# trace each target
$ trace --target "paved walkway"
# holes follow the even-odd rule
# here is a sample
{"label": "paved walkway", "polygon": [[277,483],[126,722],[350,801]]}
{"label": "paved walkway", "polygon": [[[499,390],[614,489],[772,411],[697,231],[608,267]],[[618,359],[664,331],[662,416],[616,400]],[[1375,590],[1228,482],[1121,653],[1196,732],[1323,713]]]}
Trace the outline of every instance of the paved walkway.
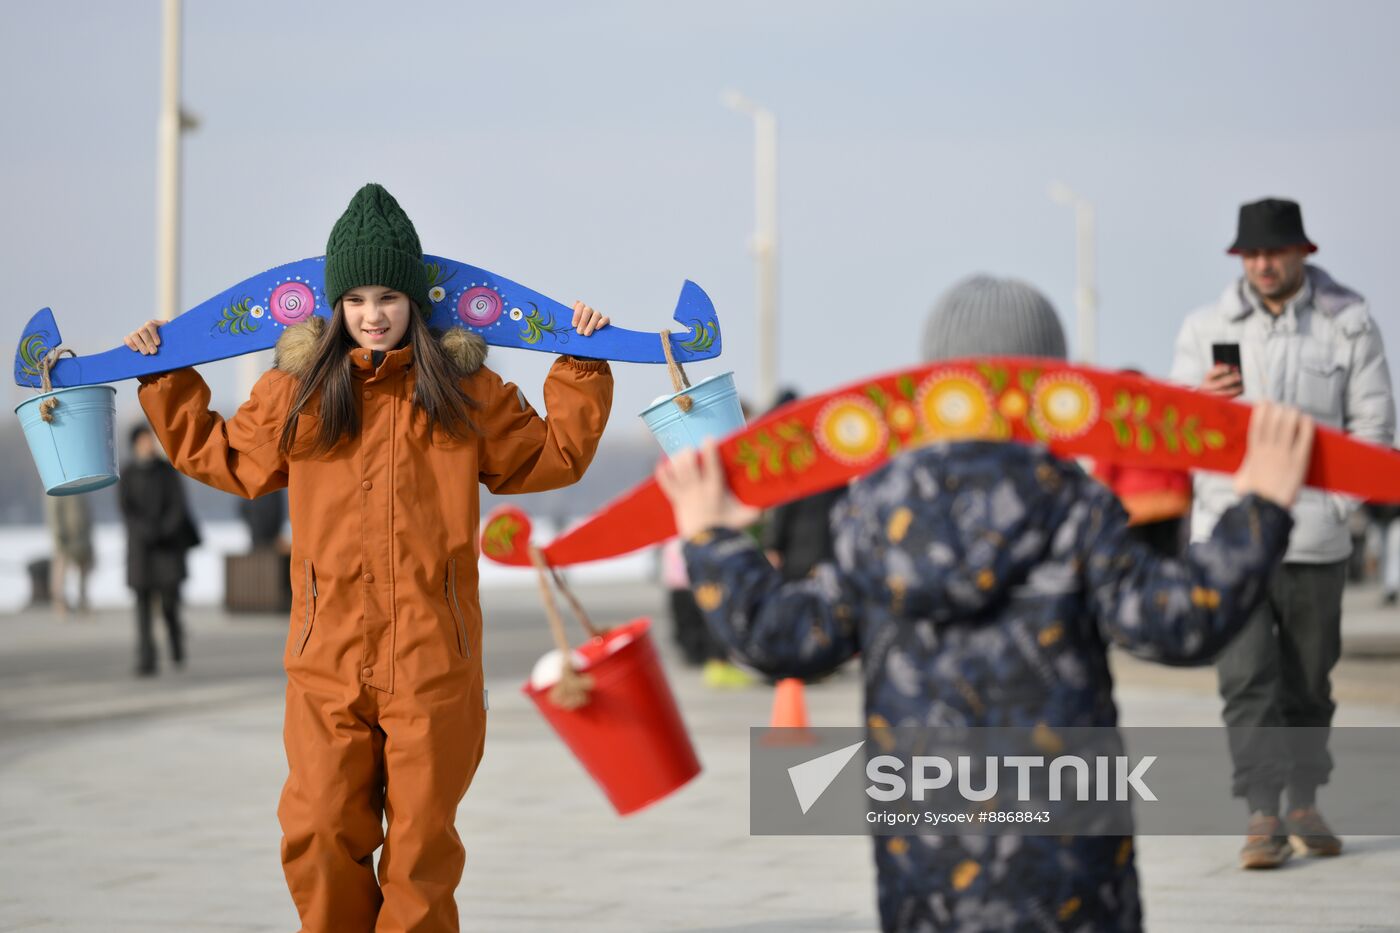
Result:
{"label": "paved walkway", "polygon": [[[257,645],[258,675],[200,679],[198,653],[191,671],[141,684],[63,664],[87,651],[122,669],[129,651],[126,618],[105,617],[85,630],[31,615],[0,620],[0,833],[0,931],[294,931],[297,925],[278,866],[275,806],[285,767],[280,742],[280,686],[266,665],[276,665],[281,646],[280,622],[250,622],[203,612],[193,622],[196,647]],[[848,837],[750,837],[747,828],[747,727],[766,723],[769,691],[718,693],[705,690],[694,673],[672,666],[672,680],[707,771],[682,792],[641,814],[619,820],[518,691],[519,673],[497,669],[491,639],[520,638],[535,654],[549,644],[527,593],[488,594],[488,619],[506,618],[512,608],[522,620],[518,632],[488,635],[492,706],[487,755],[457,821],[470,855],[459,897],[464,929],[498,931],[862,931],[876,928],[868,840]],[[1238,838],[1142,838],[1140,862],[1150,929],[1201,932],[1250,928],[1317,931],[1400,930],[1400,838],[1352,838],[1343,859],[1292,863],[1280,872],[1244,875],[1234,867]],[[1132,664],[1119,666],[1125,724],[1215,724],[1219,712],[1208,681],[1191,672],[1173,672],[1181,679],[1137,678]],[[808,691],[812,720],[825,726],[859,723],[859,683],[849,672]],[[1400,618],[1368,612],[1373,599],[1361,593],[1351,616],[1377,638],[1370,664],[1387,665],[1391,682],[1400,668]],[[649,590],[586,592],[589,605],[608,605],[613,616],[654,610],[660,599]],[[1400,704],[1343,700],[1339,723],[1400,725]],[[3,665],[28,657],[46,673],[22,682]]]}

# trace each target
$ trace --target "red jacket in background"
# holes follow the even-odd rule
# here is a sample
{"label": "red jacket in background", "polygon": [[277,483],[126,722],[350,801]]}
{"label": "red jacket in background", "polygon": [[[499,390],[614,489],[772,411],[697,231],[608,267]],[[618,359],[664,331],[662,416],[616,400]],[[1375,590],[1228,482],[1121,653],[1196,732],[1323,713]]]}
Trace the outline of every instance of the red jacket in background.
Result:
{"label": "red jacket in background", "polygon": [[1129,524],[1133,526],[1183,517],[1190,512],[1192,497],[1191,475],[1184,471],[1147,467],[1123,467],[1104,462],[1096,463],[1093,476],[1113,491],[1129,515]]}

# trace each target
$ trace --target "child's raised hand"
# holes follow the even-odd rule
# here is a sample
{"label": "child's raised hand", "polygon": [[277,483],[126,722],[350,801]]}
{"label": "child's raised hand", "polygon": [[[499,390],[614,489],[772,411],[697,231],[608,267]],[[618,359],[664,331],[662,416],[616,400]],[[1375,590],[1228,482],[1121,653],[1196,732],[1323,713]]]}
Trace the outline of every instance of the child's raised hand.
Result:
{"label": "child's raised hand", "polygon": [[705,441],[699,454],[692,450],[686,450],[660,463],[656,471],[658,484],[671,503],[678,532],[684,540],[710,528],[721,527],[741,529],[757,520],[761,510],[740,503],[728,489],[715,442],[711,439]]}
{"label": "child's raised hand", "polygon": [[609,318],[580,301],[576,301],[573,306],[573,318],[572,325],[575,331],[582,336],[588,337],[595,331],[607,326],[611,322]]}
{"label": "child's raised hand", "polygon": [[1310,464],[1315,428],[1313,419],[1294,408],[1269,402],[1260,402],[1253,409],[1249,422],[1246,454],[1235,475],[1235,489],[1241,496],[1252,493],[1271,500],[1288,510],[1295,503]]}
{"label": "child's raised hand", "polygon": [[159,320],[151,319],[127,336],[124,340],[126,346],[145,355],[152,355],[157,353],[161,342],[158,330],[163,322]]}

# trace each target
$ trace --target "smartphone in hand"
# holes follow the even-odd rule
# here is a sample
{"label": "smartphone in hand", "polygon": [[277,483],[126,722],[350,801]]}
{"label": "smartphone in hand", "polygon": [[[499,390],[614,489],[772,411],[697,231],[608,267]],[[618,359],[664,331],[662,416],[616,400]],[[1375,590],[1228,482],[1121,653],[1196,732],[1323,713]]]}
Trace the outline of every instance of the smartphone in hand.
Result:
{"label": "smartphone in hand", "polygon": [[1212,361],[1216,364],[1225,364],[1241,376],[1241,387],[1243,391],[1242,367],[1240,345],[1236,343],[1212,343]]}

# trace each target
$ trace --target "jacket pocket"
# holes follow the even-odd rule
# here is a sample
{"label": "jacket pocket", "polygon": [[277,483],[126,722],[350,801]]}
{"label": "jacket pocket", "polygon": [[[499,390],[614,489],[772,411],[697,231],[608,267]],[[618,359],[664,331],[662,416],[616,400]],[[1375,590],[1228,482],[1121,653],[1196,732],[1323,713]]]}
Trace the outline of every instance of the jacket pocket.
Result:
{"label": "jacket pocket", "polygon": [[301,629],[297,636],[295,652],[298,657],[302,654],[312,629],[315,615],[317,596],[317,589],[313,564],[310,559],[304,559],[303,564],[303,611],[301,615]]}
{"label": "jacket pocket", "polygon": [[296,459],[312,459],[321,427],[321,420],[319,414],[319,408],[315,410],[303,410],[298,416],[297,423],[288,453],[289,457]]}
{"label": "jacket pocket", "polygon": [[1351,538],[1340,500],[1336,495],[1309,488],[1301,491],[1292,510],[1294,525],[1289,540],[1288,559],[1306,562],[1326,562],[1344,559],[1351,550]]}
{"label": "jacket pocket", "polygon": [[1342,401],[1345,379],[1345,368],[1328,349],[1305,347],[1300,354],[1297,393],[1297,402],[1300,408],[1317,417],[1336,423],[1341,417],[1343,408]]}
{"label": "jacket pocket", "polygon": [[454,622],[454,627],[456,631],[459,653],[464,658],[471,658],[471,651],[467,634],[465,620],[461,611],[457,593],[457,560],[453,558],[448,560],[445,584],[445,595],[449,610]]}

